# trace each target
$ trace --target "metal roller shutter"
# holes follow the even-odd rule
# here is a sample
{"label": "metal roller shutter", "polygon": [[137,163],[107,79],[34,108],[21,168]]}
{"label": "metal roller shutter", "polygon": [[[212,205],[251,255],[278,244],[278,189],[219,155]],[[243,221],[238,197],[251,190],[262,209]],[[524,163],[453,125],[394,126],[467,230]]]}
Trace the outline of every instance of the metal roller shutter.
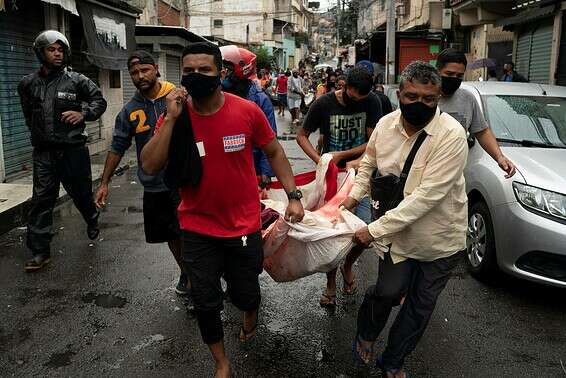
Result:
{"label": "metal roller shutter", "polygon": [[126,69],[122,71],[122,80],[123,96],[123,100],[124,106],[133,97],[136,91],[137,90],[132,81],[129,73],[127,69]]}
{"label": "metal roller shutter", "polygon": [[528,74],[530,63],[530,57],[531,43],[532,37],[531,32],[525,32],[527,33],[520,34],[517,41],[516,55],[515,58],[516,71],[528,78]]}
{"label": "metal roller shutter", "polygon": [[39,64],[33,51],[32,47],[35,36],[43,29],[44,22],[43,7],[27,2],[18,2],[18,10],[8,10],[0,13],[0,64],[0,112],[2,132],[2,138],[6,175],[13,174],[23,170],[31,169],[32,163],[32,149],[29,134],[21,108],[17,91],[17,86],[22,77],[33,72],[39,68]]}
{"label": "metal roller shutter", "polygon": [[559,58],[556,76],[556,85],[566,86],[566,14],[562,16],[562,26],[560,42]]}
{"label": "metal roller shutter", "polygon": [[437,54],[440,49],[440,41],[423,39],[400,39],[399,43],[398,62],[398,72],[400,73],[412,62],[418,60],[426,62],[435,65]]}
{"label": "metal roller shutter", "polygon": [[166,54],[166,80],[172,83],[176,86],[180,86],[181,61],[179,56],[172,55]]}
{"label": "metal roller shutter", "polygon": [[532,82],[537,83],[550,84],[550,65],[552,46],[553,27],[552,23],[546,23],[538,26],[538,28],[533,32],[529,75],[528,79]]}
{"label": "metal roller shutter", "polygon": [[531,82],[545,84],[550,83],[550,65],[552,45],[553,27],[552,20],[546,20],[537,24],[532,24],[518,35],[516,54],[515,60],[517,72],[525,77]]}

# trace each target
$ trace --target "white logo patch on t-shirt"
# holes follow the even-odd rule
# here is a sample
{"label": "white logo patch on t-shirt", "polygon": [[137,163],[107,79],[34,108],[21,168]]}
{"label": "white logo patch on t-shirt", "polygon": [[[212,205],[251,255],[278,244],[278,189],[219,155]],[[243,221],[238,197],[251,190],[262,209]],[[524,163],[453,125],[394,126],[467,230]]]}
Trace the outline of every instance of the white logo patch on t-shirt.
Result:
{"label": "white logo patch on t-shirt", "polygon": [[245,134],[238,134],[240,135],[227,136],[223,137],[224,151],[227,152],[234,152],[244,150],[246,141]]}

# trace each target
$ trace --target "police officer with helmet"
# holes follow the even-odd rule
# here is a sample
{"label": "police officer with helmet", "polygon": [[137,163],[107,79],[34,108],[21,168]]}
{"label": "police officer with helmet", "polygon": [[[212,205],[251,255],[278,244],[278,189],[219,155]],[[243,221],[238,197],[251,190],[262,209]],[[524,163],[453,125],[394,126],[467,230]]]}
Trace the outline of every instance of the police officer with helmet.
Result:
{"label": "police officer with helmet", "polygon": [[89,79],[83,75],[66,69],[70,59],[70,46],[66,37],[60,32],[53,30],[47,30],[38,35],[34,43],[34,50],[41,64],[38,71],[24,77],[17,86],[25,119],[31,134],[31,141],[33,148],[33,193],[27,231],[27,245],[34,257],[23,266],[26,272],[37,271],[50,262],[50,243],[53,236],[53,210],[57,200],[61,182],[87,224],[87,235],[92,241],[99,236],[98,213],[93,200],[91,167],[89,152],[86,146],[87,138],[85,121],[95,121],[104,113],[107,105],[99,88]]}

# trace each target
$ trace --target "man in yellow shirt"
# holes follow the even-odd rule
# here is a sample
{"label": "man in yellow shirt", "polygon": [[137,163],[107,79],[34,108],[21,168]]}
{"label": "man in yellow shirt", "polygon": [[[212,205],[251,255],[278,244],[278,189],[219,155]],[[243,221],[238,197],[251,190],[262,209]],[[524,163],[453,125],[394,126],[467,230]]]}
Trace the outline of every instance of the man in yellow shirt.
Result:
{"label": "man in yellow shirt", "polygon": [[400,109],[382,118],[377,125],[367,145],[366,154],[362,160],[354,188],[343,205],[348,209],[353,208],[370,189],[370,177],[376,168],[382,175],[393,174],[399,176],[413,145],[421,133],[427,133],[424,141],[418,150],[402,191],[403,198],[399,205],[356,233],[354,239],[357,244],[366,246],[373,242],[389,247],[384,260],[380,262],[377,283],[367,290],[358,315],[358,327],[353,349],[355,356],[367,364],[372,357],[373,344],[385,326],[392,308],[406,298],[390,331],[387,347],[377,363],[387,377],[402,378],[407,375],[402,369],[406,357],[413,351],[424,332],[434,309],[436,302],[460,256],[457,252],[466,248],[467,200],[463,171],[467,160],[468,146],[464,129],[454,118],[438,109],[441,79],[435,67],[419,61],[410,64],[402,73],[398,93]]}

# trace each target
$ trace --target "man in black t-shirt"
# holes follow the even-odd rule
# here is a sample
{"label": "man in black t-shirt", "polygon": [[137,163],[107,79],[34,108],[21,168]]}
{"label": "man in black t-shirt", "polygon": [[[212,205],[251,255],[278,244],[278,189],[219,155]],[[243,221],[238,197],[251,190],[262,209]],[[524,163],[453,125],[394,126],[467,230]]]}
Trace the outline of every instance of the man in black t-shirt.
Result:
{"label": "man in black t-shirt", "polygon": [[380,102],[382,109],[382,116],[384,116],[392,112],[393,108],[391,102],[388,97],[384,93],[384,88],[382,84],[376,84],[373,92],[378,98]]}
{"label": "man in black t-shirt", "polygon": [[[297,142],[309,157],[317,164],[320,159],[320,153],[313,146],[309,140],[309,135],[319,129],[323,140],[322,153],[330,152],[333,156],[333,161],[339,166],[349,168],[357,168],[365,150],[367,142],[375,126],[382,115],[380,100],[371,92],[373,80],[371,76],[364,67],[354,67],[348,74],[345,88],[323,95],[312,104],[302,126],[297,132]],[[343,289],[343,294],[352,295],[357,291],[351,267],[364,249],[356,247],[348,255],[341,270],[344,282]],[[327,273],[327,287],[320,301],[321,306],[336,306],[336,270]],[[371,222],[369,202],[367,197],[361,201],[356,210],[356,214],[367,223]]]}

